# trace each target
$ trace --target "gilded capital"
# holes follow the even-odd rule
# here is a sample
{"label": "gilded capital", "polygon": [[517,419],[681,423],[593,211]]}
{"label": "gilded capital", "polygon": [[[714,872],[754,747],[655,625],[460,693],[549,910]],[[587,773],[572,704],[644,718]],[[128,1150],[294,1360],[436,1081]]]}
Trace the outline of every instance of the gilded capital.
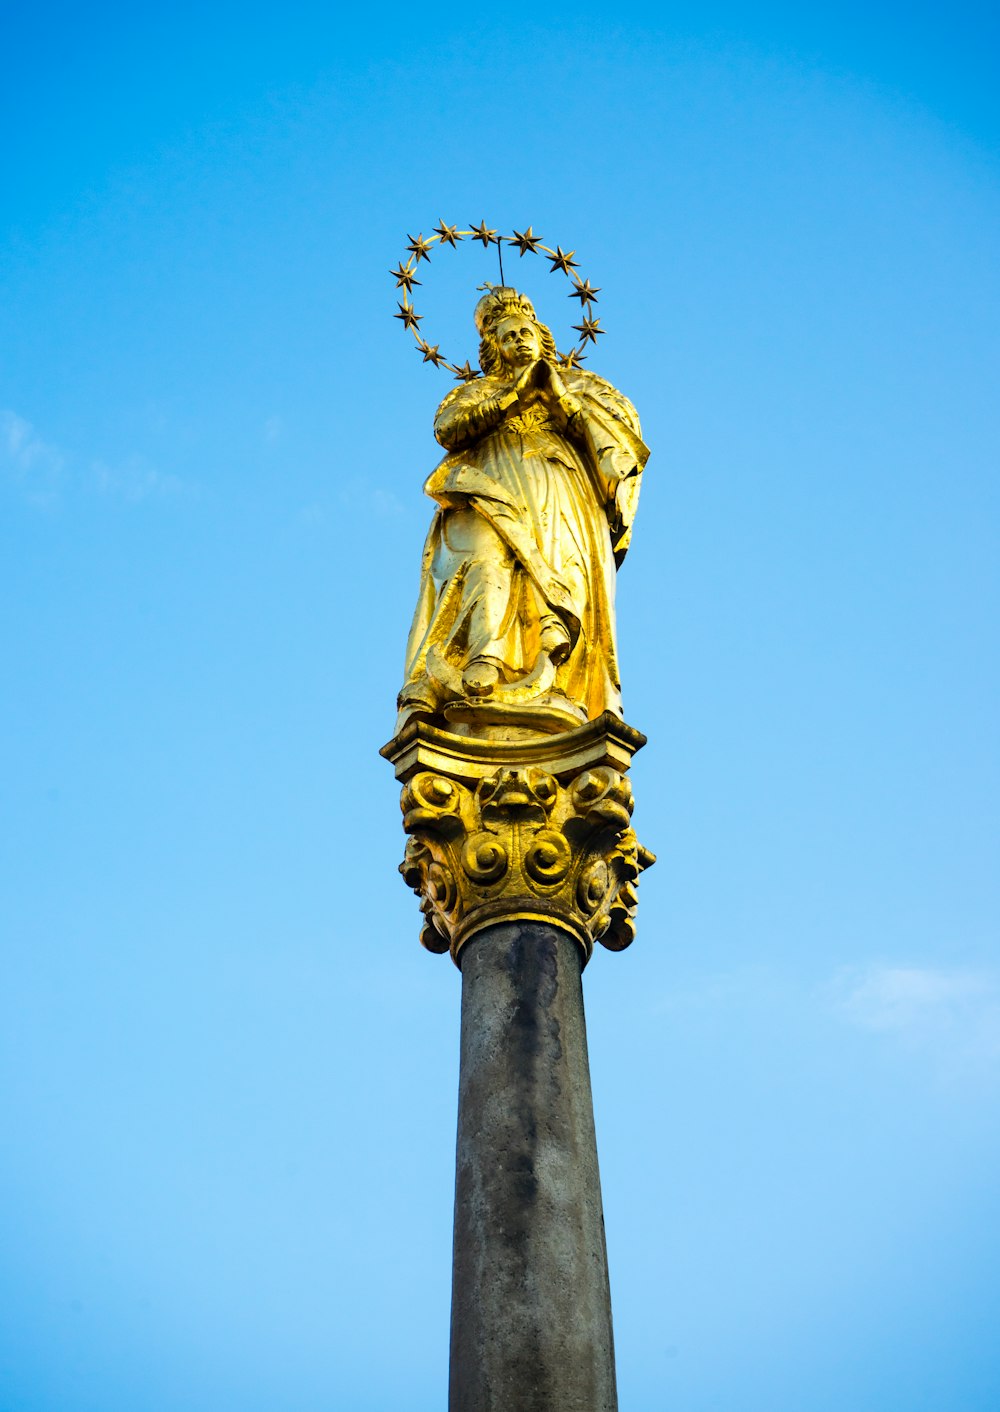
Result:
{"label": "gilded capital", "polygon": [[423,946],[434,952],[450,951],[457,963],[464,943],[484,927],[500,921],[535,918],[561,927],[575,936],[588,960],[597,941],[612,950],[622,950],[634,939],[638,875],[655,860],[639,843],[631,824],[632,790],[624,769],[644,738],[609,713],[577,730],[526,741],[491,741],[460,736],[417,722],[382,750],[403,783],[401,806],[407,842],[400,872],[421,901]]}

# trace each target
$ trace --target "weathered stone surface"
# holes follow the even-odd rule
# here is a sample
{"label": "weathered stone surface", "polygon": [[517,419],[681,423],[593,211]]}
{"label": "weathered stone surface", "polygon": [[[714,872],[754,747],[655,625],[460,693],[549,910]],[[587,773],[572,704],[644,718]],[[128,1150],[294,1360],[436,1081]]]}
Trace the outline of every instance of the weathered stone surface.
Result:
{"label": "weathered stone surface", "polygon": [[609,1285],[581,982],[583,953],[569,932],[538,921],[514,921],[480,930],[461,950],[463,984],[452,1322],[450,1412],[614,1412],[617,1407]]}

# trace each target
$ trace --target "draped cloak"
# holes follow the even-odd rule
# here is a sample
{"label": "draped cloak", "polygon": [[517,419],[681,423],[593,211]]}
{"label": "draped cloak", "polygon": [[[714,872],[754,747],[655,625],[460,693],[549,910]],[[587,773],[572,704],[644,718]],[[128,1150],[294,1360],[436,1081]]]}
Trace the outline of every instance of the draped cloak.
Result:
{"label": "draped cloak", "polygon": [[569,642],[556,668],[554,691],[593,718],[608,710],[622,714],[614,616],[615,571],[628,547],[647,452],[633,405],[605,380],[583,369],[560,369],[567,392],[581,407],[567,426],[540,401],[519,414],[516,404],[505,411],[498,404],[513,385],[502,376],[490,375],[451,390],[435,416],[435,435],[448,452],[423,486],[438,505],[424,548],[418,601],[408,641],[405,685],[400,695],[401,720],[416,708],[445,704],[449,692],[433,669],[435,655],[460,672],[472,661],[485,658],[497,665],[503,682],[516,682],[536,668],[542,631],[557,620]]}

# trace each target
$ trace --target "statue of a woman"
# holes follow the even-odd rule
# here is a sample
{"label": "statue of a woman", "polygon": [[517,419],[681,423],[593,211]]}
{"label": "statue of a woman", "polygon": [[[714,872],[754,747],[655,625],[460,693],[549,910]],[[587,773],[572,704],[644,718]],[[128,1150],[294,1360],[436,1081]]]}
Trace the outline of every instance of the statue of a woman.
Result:
{"label": "statue of a woman", "polygon": [[455,388],[438,407],[434,434],[448,453],[426,482],[425,491],[439,504],[424,550],[420,591],[409,639],[397,730],[415,715],[454,730],[503,725],[549,732],[570,729],[607,711],[622,715],[614,617],[615,572],[628,546],[646,456],[634,406],[605,380],[578,367],[560,366],[551,331],[537,319],[531,302],[513,289],[500,286],[480,300],[475,312],[483,377]]}

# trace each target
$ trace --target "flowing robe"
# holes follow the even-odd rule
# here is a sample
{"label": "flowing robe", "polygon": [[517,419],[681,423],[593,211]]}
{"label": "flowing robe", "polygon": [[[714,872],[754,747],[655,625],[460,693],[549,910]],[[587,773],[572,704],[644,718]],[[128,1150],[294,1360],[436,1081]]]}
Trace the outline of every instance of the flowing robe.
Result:
{"label": "flowing robe", "polygon": [[581,369],[559,370],[569,398],[580,410],[567,421],[565,412],[537,402],[521,413],[509,402],[512,382],[496,374],[456,387],[438,407],[434,433],[448,453],[423,488],[439,504],[424,549],[419,597],[408,642],[405,684],[400,695],[401,717],[447,704],[450,693],[434,663],[442,659],[458,672],[482,658],[496,664],[503,684],[521,681],[538,665],[543,630],[555,628],[560,642],[553,691],[591,719],[608,710],[622,714],[614,619],[615,570],[628,548],[646,450],[634,406],[604,379]]}

